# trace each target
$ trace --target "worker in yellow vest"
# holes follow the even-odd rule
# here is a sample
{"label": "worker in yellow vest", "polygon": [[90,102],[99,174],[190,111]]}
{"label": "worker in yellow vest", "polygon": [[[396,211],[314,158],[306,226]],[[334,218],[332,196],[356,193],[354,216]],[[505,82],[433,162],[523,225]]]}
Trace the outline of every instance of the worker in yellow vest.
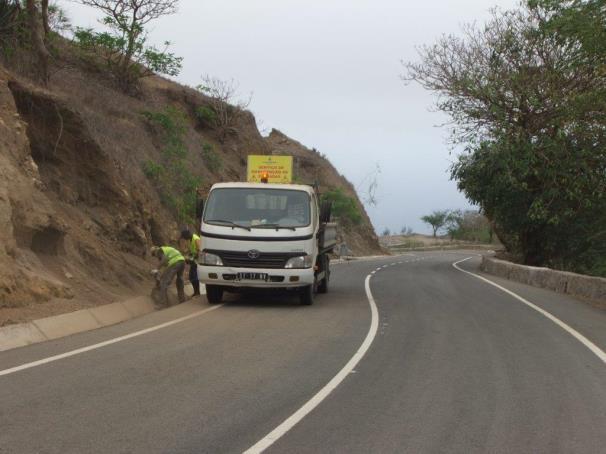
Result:
{"label": "worker in yellow vest", "polygon": [[189,279],[194,290],[193,297],[200,296],[200,284],[198,274],[198,259],[201,249],[201,240],[200,236],[191,232],[188,228],[181,231],[181,239],[187,241],[187,245],[188,253],[187,262],[189,265]]}
{"label": "worker in yellow vest", "polygon": [[154,270],[156,275],[159,275],[158,280],[159,285],[158,300],[156,303],[163,306],[169,306],[168,294],[167,293],[168,288],[176,275],[176,284],[179,302],[185,302],[185,297],[183,276],[185,265],[185,259],[181,253],[175,248],[168,246],[161,246],[151,248],[151,254],[160,260],[158,270]]}

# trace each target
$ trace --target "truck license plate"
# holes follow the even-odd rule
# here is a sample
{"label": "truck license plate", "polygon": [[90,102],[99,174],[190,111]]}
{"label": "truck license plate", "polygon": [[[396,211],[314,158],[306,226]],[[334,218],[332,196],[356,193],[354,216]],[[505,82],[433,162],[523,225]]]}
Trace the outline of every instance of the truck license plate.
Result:
{"label": "truck license plate", "polygon": [[246,272],[242,273],[242,272],[237,274],[237,279],[240,280],[259,280],[266,281],[268,277],[267,273],[254,273]]}

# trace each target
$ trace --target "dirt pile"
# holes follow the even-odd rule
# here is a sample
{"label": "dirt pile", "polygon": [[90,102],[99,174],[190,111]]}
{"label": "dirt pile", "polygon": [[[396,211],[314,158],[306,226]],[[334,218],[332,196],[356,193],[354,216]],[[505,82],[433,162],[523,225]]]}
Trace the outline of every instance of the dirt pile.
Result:
{"label": "dirt pile", "polygon": [[188,171],[206,185],[221,181],[243,180],[246,173],[247,154],[285,153],[295,155],[296,173],[301,182],[318,181],[322,189],[339,187],[356,201],[363,215],[363,223],[344,233],[344,239],[355,254],[378,253],[381,248],[352,186],[321,156],[275,130],[268,138],[261,137],[252,113],[242,112],[235,127],[221,133],[199,119],[198,111],[210,102],[197,91],[157,77],[146,79],[137,97],[127,96],[114,88],[110,79],[100,70],[84,64],[66,48],[57,64],[62,73],[53,77],[48,87],[43,89],[0,67],[0,325],[104,303],[148,290],[150,283],[147,273],[153,264],[145,253],[152,244],[176,243],[179,225],[144,169],[146,161],[162,159],[162,141],[159,129],[146,118],[146,113],[163,111],[169,107],[183,113],[187,126],[182,139],[187,152]]}

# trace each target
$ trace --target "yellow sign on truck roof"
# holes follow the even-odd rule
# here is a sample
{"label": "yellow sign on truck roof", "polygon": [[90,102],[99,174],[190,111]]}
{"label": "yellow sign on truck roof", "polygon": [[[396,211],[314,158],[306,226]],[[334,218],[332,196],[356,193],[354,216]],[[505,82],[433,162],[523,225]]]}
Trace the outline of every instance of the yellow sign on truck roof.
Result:
{"label": "yellow sign on truck roof", "polygon": [[[293,165],[293,156],[258,155],[248,155],[247,180],[249,182],[283,183],[286,184],[292,183]],[[262,180],[267,179],[267,181]]]}

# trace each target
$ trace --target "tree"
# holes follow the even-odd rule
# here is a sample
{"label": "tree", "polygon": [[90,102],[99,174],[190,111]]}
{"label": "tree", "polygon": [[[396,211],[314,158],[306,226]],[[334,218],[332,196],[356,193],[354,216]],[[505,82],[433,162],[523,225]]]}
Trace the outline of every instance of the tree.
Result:
{"label": "tree", "polygon": [[49,81],[53,51],[52,47],[54,32],[65,31],[69,26],[69,21],[63,9],[55,4],[49,4],[48,0],[0,0],[0,56],[4,57],[4,63],[21,72],[28,73],[46,85]]}
{"label": "tree", "polygon": [[377,192],[379,185],[379,177],[381,173],[381,168],[379,163],[377,162],[374,169],[369,172],[360,182],[357,186],[356,192],[361,195],[363,202],[369,206],[376,207],[378,203]]}
{"label": "tree", "polygon": [[10,41],[12,46],[16,40],[17,29],[19,28],[20,22],[21,5],[18,0],[0,0],[0,49],[4,49],[7,43]]}
{"label": "tree", "polygon": [[[559,13],[539,8],[523,7],[516,11],[496,12],[485,27],[466,26],[462,37],[444,36],[434,45],[420,48],[421,63],[407,63],[404,79],[416,81],[438,95],[437,108],[451,117],[452,142],[465,150],[452,167],[451,174],[470,201],[477,204],[494,225],[501,240],[511,252],[518,253],[526,264],[547,265],[578,270],[591,268],[604,247],[606,214],[606,123],[604,111],[606,79],[601,50],[593,48],[593,61],[588,51],[582,51],[588,41],[574,34],[575,26],[565,33],[553,24]],[[557,2],[563,6],[592,2]]]}
{"label": "tree", "polygon": [[403,226],[400,231],[400,234],[405,236],[409,236],[413,234],[413,230],[411,227],[407,226]]}
{"label": "tree", "polygon": [[606,30],[604,23],[606,2],[602,0],[527,0],[529,8],[540,15],[543,19],[540,24],[540,28],[550,36],[556,38],[561,45],[567,46],[570,53],[569,57],[580,62],[588,62],[587,58],[593,59],[592,63],[604,64],[606,56]]}
{"label": "tree", "polygon": [[446,221],[446,229],[452,241],[456,239],[467,241],[490,243],[492,242],[492,228],[488,219],[476,210],[453,210],[449,212]]}
{"label": "tree", "polygon": [[39,2],[35,0],[26,0],[26,7],[30,37],[37,58],[39,74],[40,79],[45,86],[48,82],[50,77],[50,53],[47,47],[46,42],[48,26],[48,1],[46,0]]}
{"label": "tree", "polygon": [[97,8],[105,15],[102,22],[109,30],[105,32],[97,32],[91,29],[77,28],[75,32],[75,39],[81,47],[102,54],[105,58],[108,67],[122,89],[129,91],[135,88],[140,79],[157,73],[175,76],[180,72],[182,59],[166,51],[171,43],[165,42],[165,48],[161,50],[146,44],[147,40],[145,26],[151,21],[176,12],[178,0],[77,0],[82,4]]}
{"label": "tree", "polygon": [[451,241],[454,240],[458,233],[460,233],[463,222],[464,216],[462,210],[452,210],[447,214],[445,221],[445,225],[446,229]]}
{"label": "tree", "polygon": [[71,24],[68,16],[65,10],[55,3],[46,6],[46,12],[43,14],[46,16],[45,25],[45,32],[47,36],[48,36],[54,32],[57,33],[65,32],[71,30]]}
{"label": "tree", "polygon": [[203,106],[198,109],[198,116],[202,121],[206,122],[219,129],[221,144],[225,141],[228,133],[233,132],[241,116],[248,107],[252,99],[252,93],[247,98],[239,99],[238,93],[239,85],[234,79],[228,80],[223,80],[216,77],[206,75],[202,77],[203,83],[195,87],[201,92],[209,98],[210,106]]}
{"label": "tree", "polygon": [[421,220],[431,226],[433,230],[433,235],[434,239],[437,235],[437,232],[442,228],[443,228],[446,223],[449,212],[446,210],[443,211],[435,211],[428,215],[421,217]]}
{"label": "tree", "polygon": [[385,228],[383,231],[381,236],[386,237],[386,236],[390,236],[391,234],[391,232],[389,228]]}

